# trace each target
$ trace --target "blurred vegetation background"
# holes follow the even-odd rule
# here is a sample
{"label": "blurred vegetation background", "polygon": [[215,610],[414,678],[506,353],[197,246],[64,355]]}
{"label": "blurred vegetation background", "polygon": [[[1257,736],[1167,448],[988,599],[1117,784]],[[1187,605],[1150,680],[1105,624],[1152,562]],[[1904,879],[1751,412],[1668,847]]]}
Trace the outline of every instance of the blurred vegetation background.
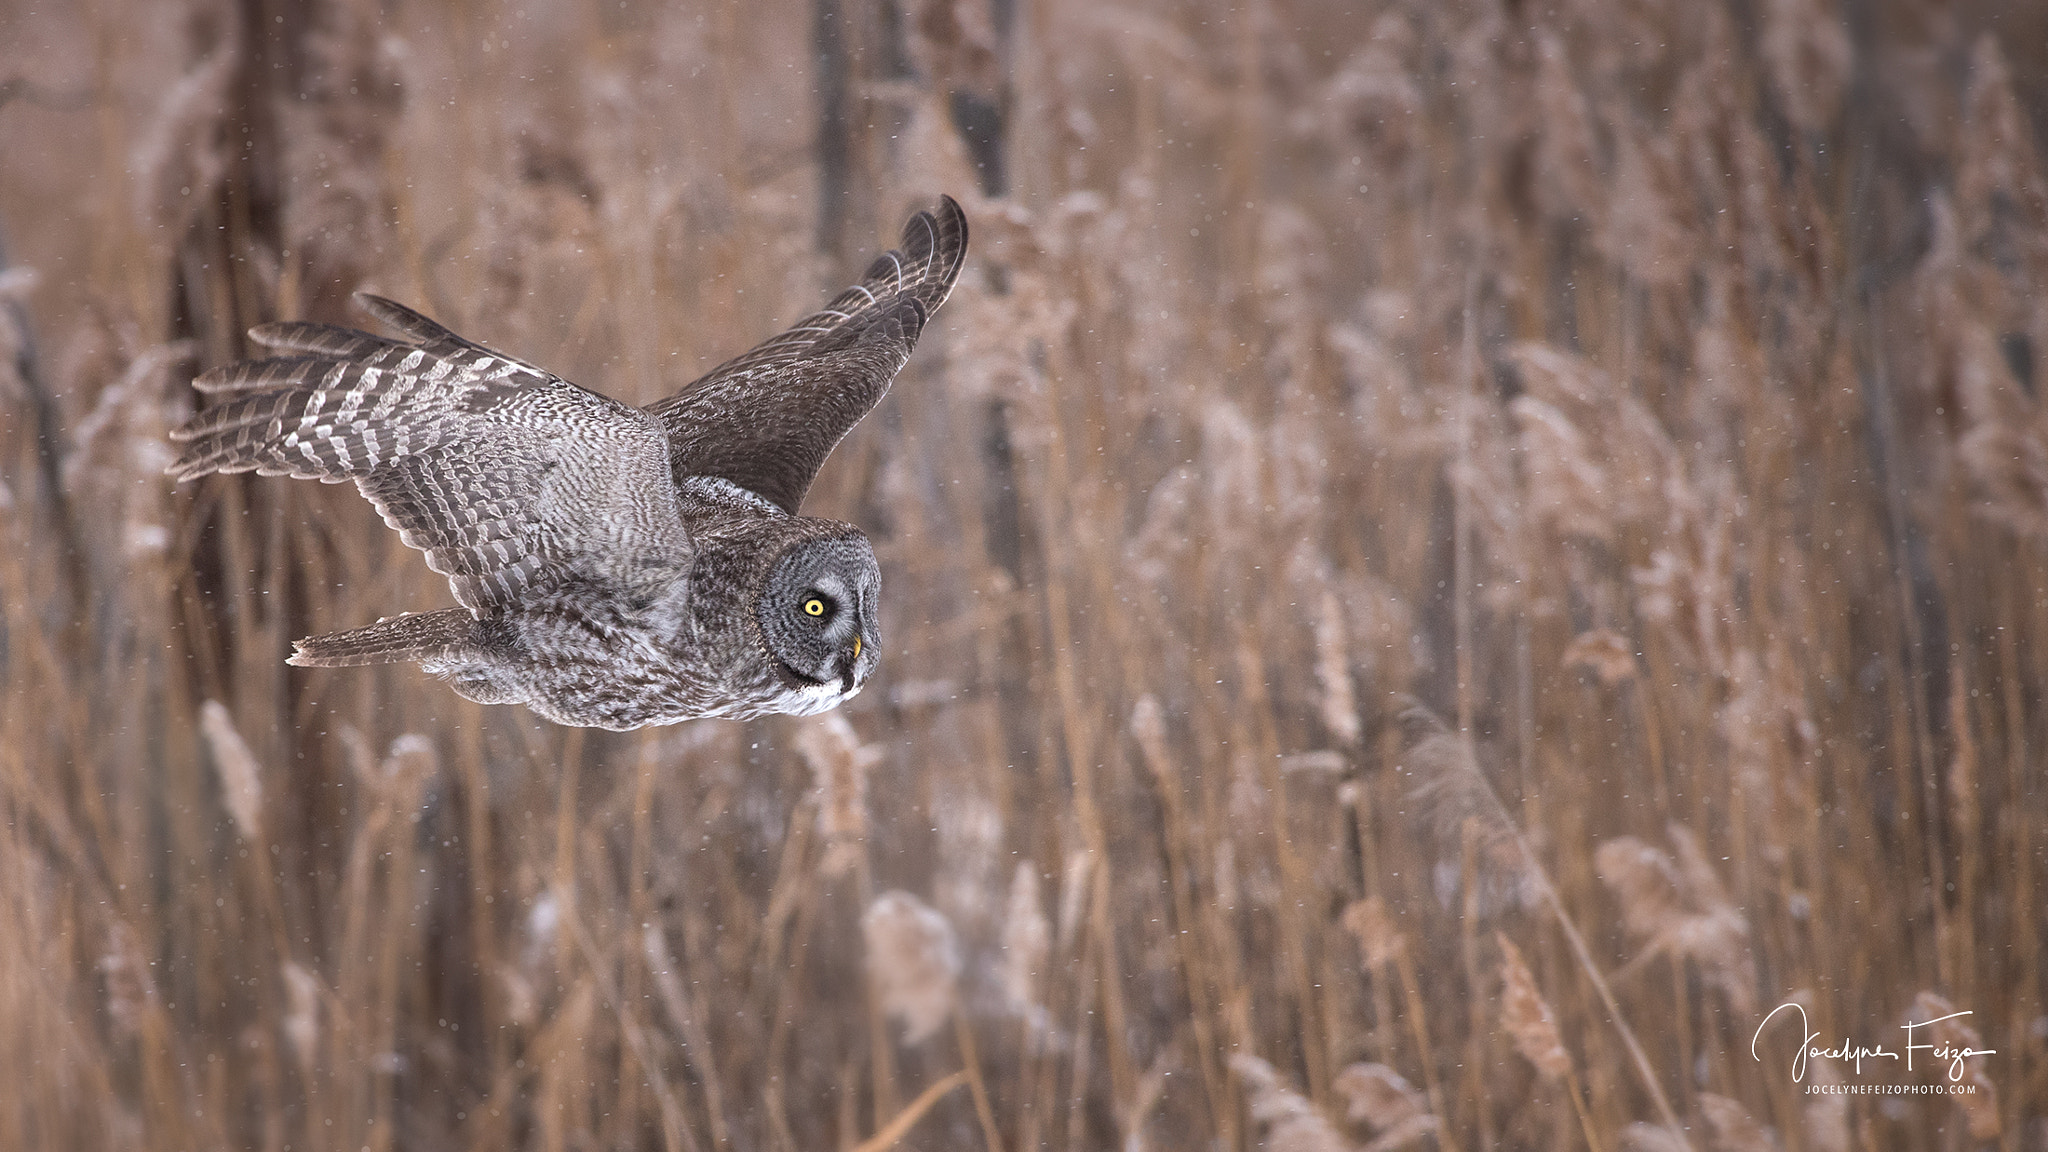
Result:
{"label": "blurred vegetation background", "polygon": [[[2048,8],[2017,2],[1522,0],[854,0],[453,4],[361,0],[17,0],[0,23],[0,916],[0,1145],[16,1148],[481,1149],[1162,1149],[2040,1149],[2048,1146],[2048,710],[2048,170]],[[627,402],[647,403],[825,300],[937,192],[964,200],[975,232],[968,270],[889,398],[833,457],[809,507],[865,526],[885,566],[885,665],[862,698],[827,718],[593,733],[467,703],[414,668],[288,669],[288,642],[451,598],[351,489],[234,476],[174,490],[161,474],[196,371],[245,355],[244,328],[280,316],[358,323],[347,294],[368,287]],[[1749,1055],[1766,1012],[1790,1001],[1826,1042],[1896,1043],[1901,1022],[1968,1010],[1935,1038],[1978,1047],[1964,1096],[1805,1096],[1784,1016]],[[1805,1083],[1933,1083],[1934,1072],[1813,1062]]]}

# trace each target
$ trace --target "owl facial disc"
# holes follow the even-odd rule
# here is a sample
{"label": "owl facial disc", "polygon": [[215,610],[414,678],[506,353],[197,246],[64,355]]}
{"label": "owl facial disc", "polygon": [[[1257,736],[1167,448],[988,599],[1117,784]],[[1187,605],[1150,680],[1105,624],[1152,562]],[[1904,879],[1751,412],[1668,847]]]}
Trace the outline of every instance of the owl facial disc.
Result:
{"label": "owl facial disc", "polygon": [[870,545],[862,535],[805,540],[791,546],[775,564],[755,608],[763,644],[787,693],[788,712],[810,714],[832,708],[858,692],[879,662],[878,620],[879,570]]}

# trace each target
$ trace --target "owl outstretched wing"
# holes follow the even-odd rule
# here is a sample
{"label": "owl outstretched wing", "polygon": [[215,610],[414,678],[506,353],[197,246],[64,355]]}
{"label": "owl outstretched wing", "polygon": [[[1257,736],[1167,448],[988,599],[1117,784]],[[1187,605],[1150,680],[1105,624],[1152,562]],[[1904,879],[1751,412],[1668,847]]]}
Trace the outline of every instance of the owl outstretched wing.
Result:
{"label": "owl outstretched wing", "polygon": [[669,438],[671,463],[678,482],[692,474],[728,479],[794,514],[828,454],[851,428],[877,404],[909,356],[925,323],[948,297],[962,265],[969,235],[965,216],[953,198],[943,196],[935,211],[920,211],[905,224],[899,247],[874,260],[860,280],[816,313],[646,409],[660,420]]}
{"label": "owl outstretched wing", "polygon": [[360,293],[357,302],[405,337],[394,340],[332,325],[303,322],[266,324],[250,331],[254,341],[287,355],[214,369],[194,382],[200,390],[226,397],[171,434],[186,445],[169,472],[182,481],[214,472],[254,471],[334,482],[353,480],[407,545],[425,552],[430,568],[447,576],[458,602],[478,618],[540,580],[575,575],[630,587],[643,580],[666,581],[686,570],[692,549],[678,515],[663,429],[653,417],[461,337],[408,307]]}

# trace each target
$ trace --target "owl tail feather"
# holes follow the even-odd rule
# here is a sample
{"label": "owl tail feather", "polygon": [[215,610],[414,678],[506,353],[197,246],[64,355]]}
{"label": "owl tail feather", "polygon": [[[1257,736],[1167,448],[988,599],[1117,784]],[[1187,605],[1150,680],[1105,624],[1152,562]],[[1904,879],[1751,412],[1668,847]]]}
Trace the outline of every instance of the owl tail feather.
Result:
{"label": "owl tail feather", "polygon": [[298,640],[287,663],[310,667],[334,667],[429,659],[469,643],[474,619],[466,608],[454,607],[426,613],[399,615],[364,627]]}

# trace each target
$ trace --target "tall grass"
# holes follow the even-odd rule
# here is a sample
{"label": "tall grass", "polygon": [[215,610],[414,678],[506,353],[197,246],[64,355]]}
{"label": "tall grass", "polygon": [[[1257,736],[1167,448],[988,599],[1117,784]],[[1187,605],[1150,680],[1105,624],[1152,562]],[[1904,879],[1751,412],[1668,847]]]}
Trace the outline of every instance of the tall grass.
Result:
{"label": "tall grass", "polygon": [[[2042,19],[2023,8],[1771,1],[1740,5],[915,0],[529,6],[103,2],[0,10],[0,534],[0,1146],[133,1148],[942,1149],[2039,1148],[2048,1138],[2048,708],[2048,305]],[[242,355],[247,325],[282,315],[350,321],[346,293],[367,286],[620,398],[644,404],[816,304],[938,191],[964,198],[976,236],[968,271],[886,403],[833,457],[809,508],[865,525],[884,564],[886,664],[870,691],[834,716],[605,734],[467,703],[410,667],[299,671],[282,663],[292,638],[449,603],[449,593],[350,490],[236,476],[172,490],[163,433],[192,409],[191,374]],[[1977,1094],[1812,1097],[1748,1049],[1765,1011],[1791,1000],[1826,1040],[1895,1040],[1901,1021],[1966,1008]]]}

